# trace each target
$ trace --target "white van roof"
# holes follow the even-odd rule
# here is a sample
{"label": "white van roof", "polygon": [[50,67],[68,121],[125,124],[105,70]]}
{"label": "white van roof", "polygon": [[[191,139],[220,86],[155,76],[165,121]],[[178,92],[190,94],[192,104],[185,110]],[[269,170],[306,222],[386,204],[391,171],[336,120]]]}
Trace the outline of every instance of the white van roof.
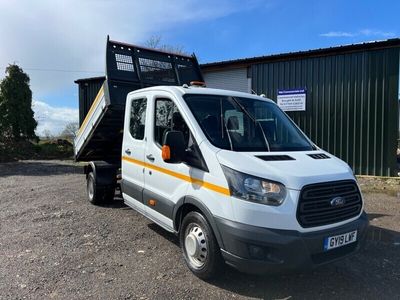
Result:
{"label": "white van roof", "polygon": [[240,97],[253,98],[259,100],[274,102],[270,99],[257,95],[241,92],[229,90],[219,89],[207,88],[201,87],[189,86],[182,87],[184,86],[155,86],[133,91],[128,94],[133,95],[137,93],[145,92],[150,91],[166,91],[178,95],[182,96],[186,94],[196,94],[217,95]]}

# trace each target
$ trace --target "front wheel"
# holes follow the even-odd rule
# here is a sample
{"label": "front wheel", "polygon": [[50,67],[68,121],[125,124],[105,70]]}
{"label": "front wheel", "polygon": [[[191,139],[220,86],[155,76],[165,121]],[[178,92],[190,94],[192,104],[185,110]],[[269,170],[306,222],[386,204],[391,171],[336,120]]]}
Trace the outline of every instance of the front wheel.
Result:
{"label": "front wheel", "polygon": [[200,278],[205,279],[210,279],[216,275],[223,267],[223,262],[218,244],[211,228],[204,216],[198,212],[193,211],[187,214],[183,219],[180,234],[180,244],[186,264],[193,273]]}

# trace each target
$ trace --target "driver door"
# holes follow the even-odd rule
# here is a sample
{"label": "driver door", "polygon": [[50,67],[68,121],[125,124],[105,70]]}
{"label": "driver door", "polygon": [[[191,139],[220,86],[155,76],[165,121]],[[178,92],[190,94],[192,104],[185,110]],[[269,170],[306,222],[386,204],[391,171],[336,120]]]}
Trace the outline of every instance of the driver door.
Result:
{"label": "driver door", "polygon": [[152,120],[148,136],[145,153],[146,170],[145,171],[145,188],[143,194],[143,198],[147,216],[156,221],[161,225],[168,230],[173,230],[173,211],[174,207],[180,198],[185,195],[190,183],[188,179],[190,176],[191,168],[188,164],[182,163],[173,164],[164,162],[161,155],[161,151],[162,141],[165,133],[171,130],[178,130],[183,132],[185,138],[189,138],[189,129],[172,98],[168,95],[158,95],[152,99],[150,107]]}

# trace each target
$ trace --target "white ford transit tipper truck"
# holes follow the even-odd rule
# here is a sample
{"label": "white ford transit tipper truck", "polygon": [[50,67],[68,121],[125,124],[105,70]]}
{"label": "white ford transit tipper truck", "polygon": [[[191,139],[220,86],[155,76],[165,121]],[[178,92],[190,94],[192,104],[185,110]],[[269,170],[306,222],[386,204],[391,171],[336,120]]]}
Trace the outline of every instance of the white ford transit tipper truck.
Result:
{"label": "white ford transit tipper truck", "polygon": [[203,80],[195,58],[141,48],[107,40],[107,77],[85,115],[75,142],[76,160],[91,161],[85,168],[88,198],[95,205],[111,200],[118,185],[125,203],[165,229],[178,235],[186,264],[194,274],[202,278],[210,278],[220,270],[224,262],[242,271],[256,273],[312,267],[331,262],[355,252],[362,246],[368,224],[360,191],[352,171],[346,163],[317,147],[273,101],[259,96],[226,90],[210,89],[189,83],[194,80]]}

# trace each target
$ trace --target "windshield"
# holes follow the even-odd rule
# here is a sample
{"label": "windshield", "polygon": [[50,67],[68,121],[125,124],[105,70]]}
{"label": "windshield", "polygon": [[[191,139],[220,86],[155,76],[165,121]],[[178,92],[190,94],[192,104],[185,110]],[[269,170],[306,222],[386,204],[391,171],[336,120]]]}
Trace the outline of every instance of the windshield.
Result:
{"label": "windshield", "polygon": [[236,151],[302,151],[313,150],[313,146],[305,137],[301,132],[281,110],[275,104],[265,101],[248,98],[213,95],[185,94],[184,99],[207,137],[212,144],[218,148]]}

